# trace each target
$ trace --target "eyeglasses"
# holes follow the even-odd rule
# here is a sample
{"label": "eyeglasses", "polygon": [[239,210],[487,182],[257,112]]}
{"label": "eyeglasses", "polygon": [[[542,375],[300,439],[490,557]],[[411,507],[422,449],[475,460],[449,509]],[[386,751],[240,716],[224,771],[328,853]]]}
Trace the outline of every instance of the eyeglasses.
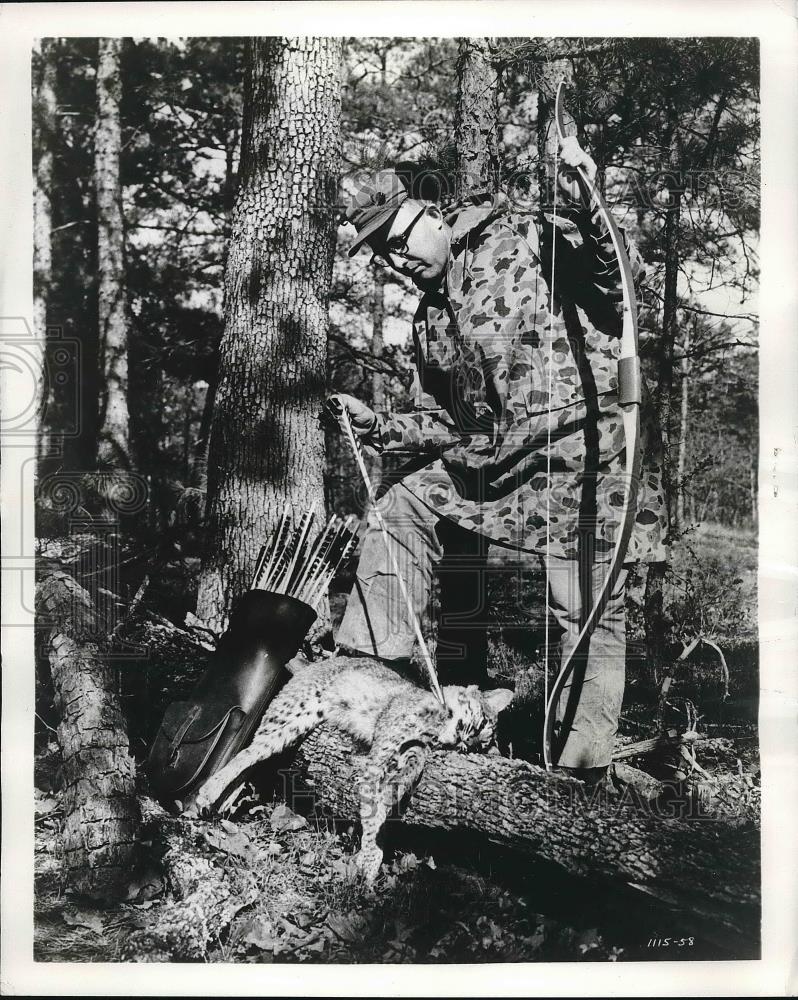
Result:
{"label": "eyeglasses", "polygon": [[[388,255],[392,256],[407,257],[408,238],[414,227],[427,210],[427,206],[424,206],[414,217],[405,230],[399,234],[386,241],[385,248]],[[370,262],[379,267],[391,267],[391,262],[388,256],[384,253],[374,253]]]}

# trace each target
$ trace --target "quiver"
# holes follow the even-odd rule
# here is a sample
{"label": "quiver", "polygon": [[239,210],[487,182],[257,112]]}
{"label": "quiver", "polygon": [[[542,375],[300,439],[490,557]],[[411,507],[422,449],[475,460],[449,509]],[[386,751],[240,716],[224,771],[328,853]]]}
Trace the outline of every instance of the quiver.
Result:
{"label": "quiver", "polygon": [[219,640],[208,667],[188,700],[173,702],[168,707],[150,750],[146,766],[153,794],[163,803],[186,802],[208,778],[222,767],[249,742],[269,704],[289,675],[285,665],[297,652],[316,617],[316,612],[309,605],[290,596],[253,589],[245,594],[233,605],[228,629]]}

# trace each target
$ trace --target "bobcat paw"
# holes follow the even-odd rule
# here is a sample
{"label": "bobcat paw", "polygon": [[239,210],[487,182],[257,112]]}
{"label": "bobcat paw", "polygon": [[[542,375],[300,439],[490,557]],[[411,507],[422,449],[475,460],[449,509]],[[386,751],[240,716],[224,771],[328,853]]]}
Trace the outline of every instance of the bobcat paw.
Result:
{"label": "bobcat paw", "polygon": [[357,871],[362,875],[367,884],[373,884],[379,874],[383,859],[383,852],[377,845],[371,845],[370,846],[362,847],[354,859]]}
{"label": "bobcat paw", "polygon": [[184,803],[184,807],[182,811],[182,815],[188,818],[198,819],[210,812],[212,808],[212,803],[205,794],[203,787],[191,798]]}

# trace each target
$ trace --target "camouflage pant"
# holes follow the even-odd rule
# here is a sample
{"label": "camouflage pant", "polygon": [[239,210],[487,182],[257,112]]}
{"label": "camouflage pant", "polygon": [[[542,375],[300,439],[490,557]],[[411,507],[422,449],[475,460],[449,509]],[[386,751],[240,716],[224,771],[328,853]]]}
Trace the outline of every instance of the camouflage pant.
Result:
{"label": "camouflage pant", "polygon": [[[486,557],[489,540],[440,517],[418,497],[424,495],[424,469],[393,485],[378,503],[414,608],[423,614],[429,602],[436,571],[441,577],[441,611],[437,655],[441,683],[478,683],[485,678],[486,631],[485,622],[485,587]],[[571,682],[565,687],[557,718],[567,717],[570,732],[557,762],[564,767],[602,767],[610,762],[621,708],[625,679],[625,571],[623,571],[591,638],[587,652],[575,671],[574,704],[570,704]],[[409,660],[413,651],[416,636],[377,521],[370,511],[354,588],[337,635],[338,644],[392,660]],[[578,637],[583,600],[580,590],[597,592],[607,573],[607,563],[594,566],[589,583],[580,577],[576,560],[549,559],[550,609],[562,631],[562,656],[567,658]],[[444,576],[452,574],[447,587],[442,586]]]}

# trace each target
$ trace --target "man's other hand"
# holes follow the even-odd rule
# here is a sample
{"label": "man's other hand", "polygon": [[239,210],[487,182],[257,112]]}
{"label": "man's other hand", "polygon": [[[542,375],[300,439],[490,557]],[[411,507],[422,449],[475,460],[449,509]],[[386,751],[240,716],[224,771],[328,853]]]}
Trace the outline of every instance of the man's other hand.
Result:
{"label": "man's other hand", "polygon": [[351,425],[355,434],[361,437],[367,436],[376,427],[377,417],[374,411],[368,406],[349,394],[338,393],[329,397],[325,402],[319,417],[321,427],[335,427],[344,432],[343,415],[344,410],[348,413]]}

